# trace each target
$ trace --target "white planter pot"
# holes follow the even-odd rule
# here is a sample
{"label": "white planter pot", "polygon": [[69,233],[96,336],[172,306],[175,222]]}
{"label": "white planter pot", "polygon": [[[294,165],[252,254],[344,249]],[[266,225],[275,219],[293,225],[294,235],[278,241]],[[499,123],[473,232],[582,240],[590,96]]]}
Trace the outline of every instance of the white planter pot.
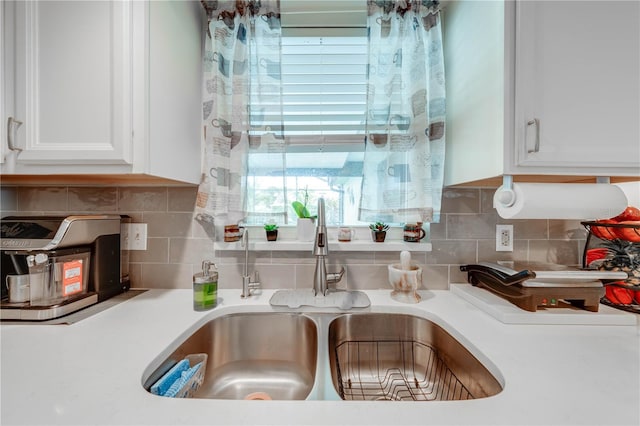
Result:
{"label": "white planter pot", "polygon": [[315,237],[315,226],[314,219],[306,218],[298,218],[297,223],[297,241],[313,241]]}

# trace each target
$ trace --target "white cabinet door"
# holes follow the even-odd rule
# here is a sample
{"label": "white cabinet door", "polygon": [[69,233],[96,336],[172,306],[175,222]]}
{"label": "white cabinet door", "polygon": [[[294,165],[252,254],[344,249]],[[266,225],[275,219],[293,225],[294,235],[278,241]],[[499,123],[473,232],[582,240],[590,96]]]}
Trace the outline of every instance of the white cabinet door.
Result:
{"label": "white cabinet door", "polygon": [[640,1],[518,1],[516,5],[515,135],[517,151],[515,155],[516,169],[533,167],[550,173],[568,171],[609,175],[640,174]]}
{"label": "white cabinet door", "polygon": [[14,81],[14,68],[15,61],[14,36],[15,2],[11,1],[0,2],[0,23],[2,23],[2,27],[0,27],[0,133],[1,137],[0,150],[0,166],[7,160],[11,161],[14,156],[9,148],[10,140],[15,133],[9,133],[14,125],[12,124],[15,116],[14,103],[15,86]]}
{"label": "white cabinet door", "polygon": [[[39,1],[4,1],[0,6],[0,46],[2,50],[0,75],[3,91],[0,102],[2,142],[0,150],[0,174],[8,181],[19,183],[21,178],[50,177],[69,175],[82,179],[92,175],[99,181],[106,175],[119,175],[118,181],[134,182],[138,179],[145,183],[172,181],[198,183],[200,179],[201,139],[201,62],[205,17],[200,3],[195,1],[144,1],[140,0],[78,1],[43,0]],[[8,151],[7,124],[10,116],[22,122],[15,135],[15,144],[22,152]]]}
{"label": "white cabinet door", "polygon": [[131,162],[132,119],[131,112],[131,3],[122,1],[15,1],[15,84],[14,113],[16,118],[24,123],[17,133],[17,143],[23,150],[18,157],[18,171],[21,164],[82,164],[89,168],[93,164],[127,164]]}

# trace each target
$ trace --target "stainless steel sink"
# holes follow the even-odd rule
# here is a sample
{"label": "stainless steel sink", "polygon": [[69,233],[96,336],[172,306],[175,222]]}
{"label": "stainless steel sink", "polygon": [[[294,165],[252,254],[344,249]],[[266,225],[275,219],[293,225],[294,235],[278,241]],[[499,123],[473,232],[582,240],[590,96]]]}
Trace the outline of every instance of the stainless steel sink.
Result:
{"label": "stainless steel sink", "polygon": [[343,400],[456,400],[482,398],[498,394],[502,389],[500,383],[465,347],[440,326],[427,319],[411,315],[378,313],[342,314],[329,324],[328,341],[331,376],[335,389]]}
{"label": "stainless steel sink", "polygon": [[193,397],[197,398],[228,399],[248,399],[301,400],[307,397],[314,385],[317,359],[317,330],[312,318],[293,313],[244,313],[227,315],[213,319],[187,338],[149,378],[145,384],[147,388],[174,364],[190,353],[208,353],[204,382]]}
{"label": "stainless steel sink", "polygon": [[152,373],[143,380],[147,390],[175,364],[190,354],[206,353],[208,357],[203,383],[192,397],[213,399],[336,400],[456,400],[482,398],[497,394],[503,389],[500,383],[466,347],[439,325],[425,318],[397,313],[320,313],[263,312],[259,313],[232,313],[212,319],[181,341],[177,341],[169,356],[159,357],[159,366],[151,368]]}

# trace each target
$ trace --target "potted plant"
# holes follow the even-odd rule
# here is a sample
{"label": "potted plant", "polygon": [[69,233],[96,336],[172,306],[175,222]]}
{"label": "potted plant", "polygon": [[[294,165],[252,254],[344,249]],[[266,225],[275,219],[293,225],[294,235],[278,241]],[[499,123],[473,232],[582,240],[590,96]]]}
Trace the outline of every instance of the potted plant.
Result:
{"label": "potted plant", "polygon": [[389,228],[389,226],[383,222],[376,222],[369,225],[370,230],[371,228],[372,240],[375,242],[384,242],[386,237],[386,232]]}
{"label": "potted plant", "polygon": [[309,199],[308,189],[305,187],[303,193],[302,202],[297,200],[292,203],[292,206],[298,218],[297,223],[297,237],[299,241],[311,241],[314,239],[315,229],[314,219],[316,218],[316,215],[311,215],[307,207]]}
{"label": "potted plant", "polygon": [[271,222],[264,225],[264,228],[266,232],[266,235],[267,241],[276,241],[278,236],[278,225],[272,222]]}

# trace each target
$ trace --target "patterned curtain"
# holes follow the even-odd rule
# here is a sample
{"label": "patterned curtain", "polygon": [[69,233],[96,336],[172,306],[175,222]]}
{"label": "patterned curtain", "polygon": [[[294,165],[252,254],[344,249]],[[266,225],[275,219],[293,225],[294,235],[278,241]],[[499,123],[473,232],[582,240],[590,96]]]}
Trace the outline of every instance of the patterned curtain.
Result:
{"label": "patterned curtain", "polygon": [[[265,125],[263,120],[251,120],[248,107],[253,99],[260,99],[264,88],[280,84],[280,47],[281,33],[279,0],[214,0],[201,2],[208,16],[208,24],[203,61],[203,116],[204,150],[201,181],[196,200],[196,219],[209,230],[211,225],[235,224],[256,213],[248,211],[246,190],[247,182],[256,167],[251,167],[252,157],[260,154],[263,160],[267,154],[273,168],[282,170],[282,190],[284,194],[284,144],[281,108],[278,99],[270,104],[276,113],[271,112],[272,121]],[[257,121],[261,122],[259,126],[251,125]]]}
{"label": "patterned curtain", "polygon": [[368,222],[380,221],[400,223],[407,222],[438,222],[442,195],[445,142],[445,83],[439,5],[437,1],[415,0],[368,0],[368,27],[369,47],[366,137],[362,190],[359,215],[360,220]]}

